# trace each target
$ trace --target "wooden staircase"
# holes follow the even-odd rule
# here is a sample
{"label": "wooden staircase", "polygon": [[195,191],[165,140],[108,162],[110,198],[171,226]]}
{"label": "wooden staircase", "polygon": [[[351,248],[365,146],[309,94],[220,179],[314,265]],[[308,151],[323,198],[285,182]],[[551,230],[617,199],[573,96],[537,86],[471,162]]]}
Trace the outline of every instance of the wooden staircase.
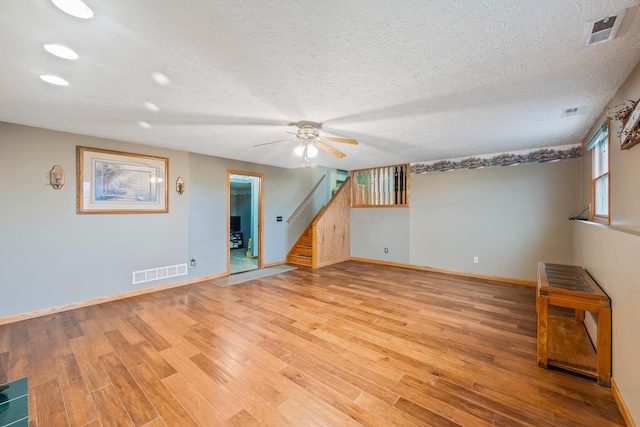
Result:
{"label": "wooden staircase", "polygon": [[290,250],[287,256],[287,263],[317,268],[350,259],[350,178],[347,178],[329,202],[321,209]]}
{"label": "wooden staircase", "polygon": [[313,241],[312,234],[313,226],[309,225],[307,229],[302,234],[290,251],[287,257],[287,262],[291,264],[303,265],[308,266],[312,266],[313,256]]}

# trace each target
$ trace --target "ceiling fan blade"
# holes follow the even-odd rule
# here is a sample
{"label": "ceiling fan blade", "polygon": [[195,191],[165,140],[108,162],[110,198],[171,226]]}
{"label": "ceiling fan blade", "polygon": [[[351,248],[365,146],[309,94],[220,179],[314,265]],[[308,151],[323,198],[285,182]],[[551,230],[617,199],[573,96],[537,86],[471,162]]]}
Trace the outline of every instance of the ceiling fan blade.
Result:
{"label": "ceiling fan blade", "polygon": [[346,156],[346,154],[338,150],[337,150],[321,141],[317,141],[316,143],[317,147],[322,149],[335,156],[338,158],[342,158]]}
{"label": "ceiling fan blade", "polygon": [[341,143],[356,145],[359,145],[358,141],[354,140],[355,139],[339,138],[329,137],[323,136],[322,139],[326,141]]}
{"label": "ceiling fan blade", "polygon": [[265,143],[253,145],[253,147],[257,147],[267,145],[284,142],[290,141],[294,141],[293,140],[292,138],[288,138],[290,139],[281,140]]}

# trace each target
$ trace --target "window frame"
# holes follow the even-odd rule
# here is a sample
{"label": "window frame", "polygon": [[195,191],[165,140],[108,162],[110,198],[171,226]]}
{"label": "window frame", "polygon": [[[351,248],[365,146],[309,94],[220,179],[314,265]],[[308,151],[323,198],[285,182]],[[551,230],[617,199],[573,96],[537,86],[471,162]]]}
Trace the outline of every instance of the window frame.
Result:
{"label": "window frame", "polygon": [[[591,146],[591,140],[587,148],[587,149],[592,151],[591,156],[591,161],[590,180],[591,186],[590,221],[598,223],[608,225],[610,224],[611,208],[611,175],[610,171],[611,155],[611,120],[609,118],[604,122],[607,126],[606,150],[607,156],[606,172],[594,177],[596,165],[596,156],[599,152],[597,146],[603,142],[602,140]],[[607,215],[596,214],[596,208],[595,204],[596,198],[596,185],[597,181],[606,176],[607,180],[607,198],[606,202],[607,206]],[[601,132],[602,126],[601,126],[592,139],[596,138],[599,132]]]}

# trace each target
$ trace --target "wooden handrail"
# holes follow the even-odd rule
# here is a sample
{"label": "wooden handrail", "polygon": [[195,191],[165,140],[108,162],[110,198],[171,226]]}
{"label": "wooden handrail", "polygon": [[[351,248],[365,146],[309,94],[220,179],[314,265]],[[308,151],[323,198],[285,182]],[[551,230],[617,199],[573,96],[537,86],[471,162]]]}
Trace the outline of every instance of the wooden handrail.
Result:
{"label": "wooden handrail", "polygon": [[320,219],[321,218],[323,213],[327,210],[331,203],[342,190],[349,187],[349,183],[350,177],[347,177],[335,193],[332,198],[326,205],[322,207],[318,213],[316,215],[311,224],[312,226],[317,224]]}
{"label": "wooden handrail", "polygon": [[314,187],[307,196],[301,203],[287,221],[287,223],[291,223],[293,220],[299,213],[309,200],[321,183],[326,177],[325,173],[320,179]]}

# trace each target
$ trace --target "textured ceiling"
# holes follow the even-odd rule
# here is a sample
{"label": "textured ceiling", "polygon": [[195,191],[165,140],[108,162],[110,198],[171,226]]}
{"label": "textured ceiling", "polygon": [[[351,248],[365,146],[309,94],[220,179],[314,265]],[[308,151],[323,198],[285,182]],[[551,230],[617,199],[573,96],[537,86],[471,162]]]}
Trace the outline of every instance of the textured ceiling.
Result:
{"label": "textured ceiling", "polygon": [[[313,163],[344,169],[433,160],[580,143],[640,57],[640,14],[635,0],[438,0],[376,1],[238,0],[234,1],[116,0],[110,1],[84,0],[95,11],[94,19],[82,20],[63,14],[49,0],[1,0],[0,5],[0,121],[4,121],[291,168],[304,163],[289,159],[295,143],[287,142],[260,147],[252,145],[289,138],[290,122],[309,120],[324,123],[321,135],[355,138],[361,145],[330,144],[348,155],[339,160],[322,151]],[[584,47],[587,22],[628,9],[617,38],[607,43]],[[53,57],[42,48],[45,42],[66,44],[81,55],[76,62]],[[51,86],[38,78],[42,74],[56,74],[71,82],[68,87]],[[163,72],[172,82],[164,87],[150,79],[153,72]],[[578,116],[560,117],[564,109],[580,107]],[[148,110],[143,104],[150,101],[161,108],[156,112]],[[138,126],[139,120],[152,124],[148,130]]]}

